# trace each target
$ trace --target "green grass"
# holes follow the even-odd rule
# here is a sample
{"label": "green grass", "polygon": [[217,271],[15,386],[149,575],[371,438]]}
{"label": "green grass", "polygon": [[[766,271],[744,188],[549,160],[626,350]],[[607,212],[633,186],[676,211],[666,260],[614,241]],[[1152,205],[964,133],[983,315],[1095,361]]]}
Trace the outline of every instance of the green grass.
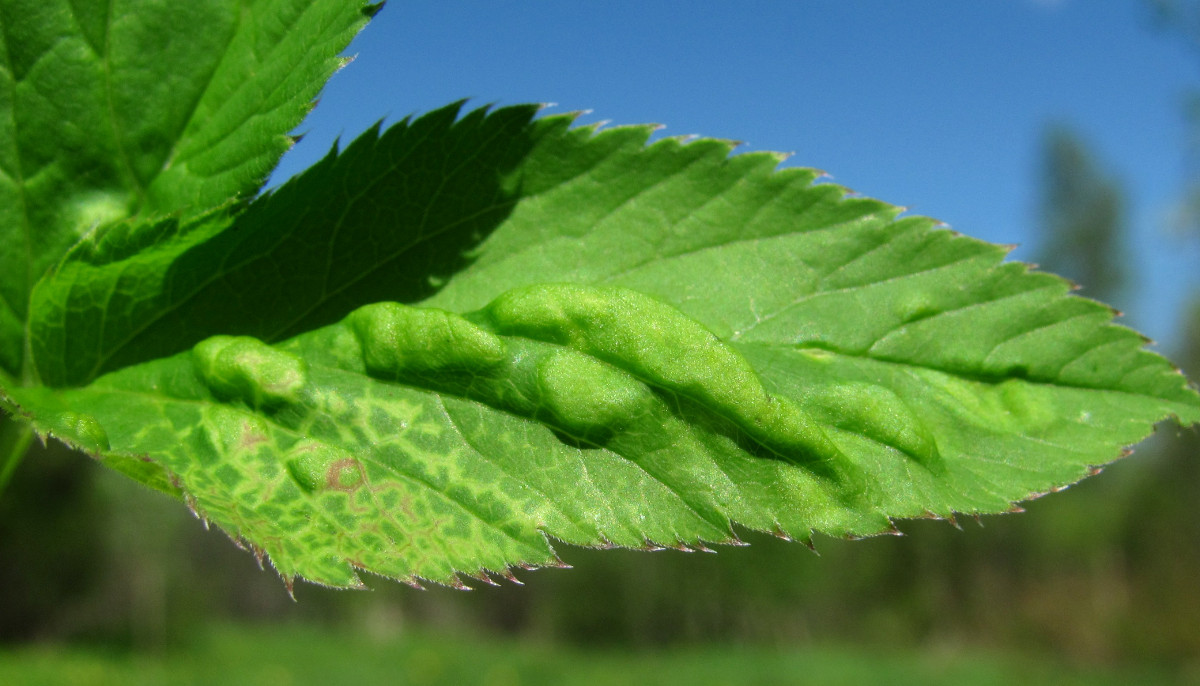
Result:
{"label": "green grass", "polygon": [[886,684],[893,686],[945,684],[1002,685],[1015,684],[1095,685],[1136,683],[1144,685],[1200,683],[1200,674],[1172,674],[1151,668],[1110,670],[1071,668],[1042,659],[976,653],[948,648],[923,652],[875,650],[845,646],[820,646],[786,650],[724,646],[694,647],[661,651],[589,650],[507,640],[437,636],[423,632],[385,640],[305,628],[226,628],[201,632],[192,643],[152,655],[67,646],[45,646],[0,650],[0,683],[18,685],[176,685],[205,684],[272,686],[297,686],[305,684],[382,684],[511,686],[545,684],[684,684],[688,686],[806,684]]}

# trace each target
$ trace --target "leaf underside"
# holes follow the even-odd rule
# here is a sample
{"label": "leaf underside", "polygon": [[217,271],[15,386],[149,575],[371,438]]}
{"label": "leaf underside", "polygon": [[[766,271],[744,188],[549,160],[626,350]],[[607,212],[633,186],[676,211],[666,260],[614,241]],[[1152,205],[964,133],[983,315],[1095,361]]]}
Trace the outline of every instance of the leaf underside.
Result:
{"label": "leaf underside", "polygon": [[[572,128],[570,115],[533,119],[533,107],[459,114],[454,106],[365,136],[240,213],[118,224],[76,247],[36,289],[32,345],[44,386],[12,389],[8,400],[42,432],[61,438],[135,478],[186,499],[196,512],[268,557],[282,575],[340,587],[359,586],[358,571],[451,584],[524,565],[559,565],[552,540],[587,546],[690,547],[737,541],[732,524],[808,540],[814,531],[845,537],[891,531],[893,518],[1008,511],[1014,502],[1075,482],[1149,434],[1162,418],[1200,421],[1200,396],[1138,334],[1113,324],[1109,307],[1071,295],[1066,281],[1003,261],[1004,249],[961,236],[879,201],[853,197],[806,169],[776,170],[779,155],[730,155],[732,144],[716,140],[648,142],[650,127]],[[551,283],[560,300],[521,300],[527,325],[515,326],[502,305]],[[371,309],[380,300],[416,306]]]}

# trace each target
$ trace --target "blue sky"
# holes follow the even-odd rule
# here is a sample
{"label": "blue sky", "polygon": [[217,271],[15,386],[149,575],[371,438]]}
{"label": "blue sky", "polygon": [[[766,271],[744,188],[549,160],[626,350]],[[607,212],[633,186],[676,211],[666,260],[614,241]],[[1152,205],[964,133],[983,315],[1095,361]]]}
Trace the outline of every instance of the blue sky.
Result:
{"label": "blue sky", "polygon": [[991,0],[986,2],[785,0],[705,4],[670,1],[391,1],[349,49],[357,60],[333,78],[314,114],[299,128],[307,137],[285,158],[277,180],[311,165],[337,138],[348,141],[381,117],[392,121],[467,97],[475,105],[553,102],[560,111],[591,110],[581,121],[664,124],[663,136],[693,134],[746,141],[741,150],[776,150],[795,153],[787,164],[818,167],[854,190],[947,222],[956,230],[988,241],[1021,244],[1012,258],[1030,260],[1036,256],[1039,142],[1047,124],[1068,123],[1092,145],[1108,171],[1127,184],[1131,256],[1140,278],[1123,320],[1171,348],[1183,302],[1200,287],[1200,237],[1189,241],[1170,236],[1165,219],[1184,188],[1184,94],[1200,82],[1200,55],[1156,27],[1141,0]]}

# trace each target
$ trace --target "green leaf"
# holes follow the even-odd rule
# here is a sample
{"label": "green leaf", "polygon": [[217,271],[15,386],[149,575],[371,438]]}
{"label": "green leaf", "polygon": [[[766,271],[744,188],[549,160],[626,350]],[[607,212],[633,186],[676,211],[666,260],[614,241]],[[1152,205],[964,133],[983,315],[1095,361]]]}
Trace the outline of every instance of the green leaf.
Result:
{"label": "green leaf", "polygon": [[[1008,511],[1018,501],[1070,484],[1117,458],[1167,417],[1200,422],[1200,398],[1166,360],[1144,350],[1140,335],[1112,324],[1110,308],[1072,295],[1064,280],[1003,261],[1004,249],[963,237],[875,200],[853,198],[808,170],[775,170],[777,155],[731,156],[728,142],[667,140],[645,147],[650,128],[569,129],[569,117],[518,125],[518,153],[502,176],[467,153],[427,182],[482,177],[504,202],[480,232],[452,233],[480,210],[436,197],[427,221],[395,224],[377,209],[331,225],[337,240],[321,243],[322,266],[337,242],[385,245],[369,280],[380,282],[313,319],[287,319],[311,327],[341,308],[346,319],[269,345],[255,338],[193,329],[171,344],[194,349],[111,372],[78,389],[14,389],[10,398],[41,432],[57,436],[131,472],[148,455],[165,472],[143,476],[180,489],[196,511],[271,558],[281,575],[355,587],[360,569],[403,579],[459,584],[457,574],[504,573],[513,565],[559,565],[549,540],[585,545],[701,547],[707,542],[736,542],[733,523],[807,540],[814,531],[853,537],[891,531],[893,518]],[[392,154],[424,118],[360,140],[305,178],[349,178],[377,150]],[[144,255],[193,234],[215,244],[241,226],[243,246],[275,224],[219,217],[165,230]],[[69,269],[97,268],[77,282],[118,283],[106,270],[132,274],[133,254],[91,263],[76,254],[45,285],[64,289],[78,312],[89,302],[64,279]],[[424,129],[423,144],[452,150],[502,112]],[[392,287],[420,306],[365,302]],[[433,267],[419,246],[434,236],[448,236]],[[439,289],[427,282],[447,264],[460,269]],[[283,300],[250,305],[264,317]],[[68,316],[44,330],[71,333]],[[173,264],[199,248],[187,248],[162,261]],[[348,210],[372,205],[355,198],[341,201]],[[344,216],[331,205],[313,216]],[[272,208],[286,218],[289,202]]]}
{"label": "green leaf", "polygon": [[80,236],[98,225],[132,215],[190,215],[253,193],[292,142],[286,133],[298,124],[326,79],[341,63],[337,57],[376,6],[342,0],[239,0],[69,2],[65,0],[1,0],[0,5],[0,219],[0,243],[13,248],[0,251],[0,365],[15,376],[20,368],[26,307],[33,284]]}

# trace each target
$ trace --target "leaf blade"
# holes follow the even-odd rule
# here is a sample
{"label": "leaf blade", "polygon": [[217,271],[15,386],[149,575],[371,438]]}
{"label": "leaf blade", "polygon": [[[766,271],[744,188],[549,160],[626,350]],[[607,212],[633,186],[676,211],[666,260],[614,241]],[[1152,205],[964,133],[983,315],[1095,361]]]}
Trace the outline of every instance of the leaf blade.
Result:
{"label": "leaf blade", "polygon": [[[451,237],[456,273],[445,286],[409,290],[445,335],[407,336],[398,357],[370,356],[354,323],[335,323],[262,347],[261,359],[290,354],[308,366],[306,391],[244,391],[251,364],[214,386],[189,352],[116,370],[82,388],[25,390],[15,397],[43,430],[84,441],[47,419],[55,403],[94,412],[118,456],[155,452],[213,522],[265,549],[285,576],[296,574],[333,585],[354,586],[358,567],[400,578],[459,584],[456,574],[503,573],[508,566],[559,564],[547,537],[581,545],[684,546],[736,541],[732,523],[806,540],[815,531],[855,537],[889,531],[892,518],[1008,511],[1013,502],[1066,486],[1118,457],[1163,418],[1200,421],[1200,396],[1134,332],[1111,324],[1112,310],[1070,294],[1063,280],[1003,261],[1005,249],[959,236],[879,201],[849,197],[808,170],[776,171],[774,155],[729,156],[728,143],[666,141],[644,147],[650,129],[570,130],[568,118],[548,118],[532,129],[514,157],[503,216],[483,234]],[[489,304],[509,291],[542,282],[606,293],[625,288],[676,313],[645,317],[648,331],[676,316],[688,318],[746,361],[778,405],[793,404],[813,418],[864,478],[856,482],[779,453],[750,424],[754,407],[740,413],[710,373],[697,392],[684,377],[652,371],[608,343],[580,343],[568,335],[523,332],[499,326]],[[429,519],[370,534],[345,518],[349,504],[306,504],[303,485],[360,483],[327,470],[342,459],[363,462],[363,484],[425,493],[453,534],[431,537]],[[154,417],[183,401],[199,408],[163,429],[156,445],[139,442],[144,423],[121,425],[120,394],[144,398],[138,417]],[[315,522],[303,544],[282,543],[274,523],[282,511],[289,521]],[[390,505],[356,500],[355,507],[377,508],[356,521],[387,522],[405,495],[396,493]],[[275,431],[268,452],[241,454],[247,433]],[[208,465],[228,465],[243,471],[225,491]],[[235,492],[261,469],[269,470],[272,487]],[[659,356],[668,359],[689,347],[659,340]],[[288,487],[290,505],[256,502]],[[434,274],[419,258],[402,280]],[[500,337],[503,364],[488,349],[487,336]],[[294,454],[295,447],[343,458],[310,459]],[[577,361],[563,375],[555,360],[564,354]],[[627,323],[621,340],[646,340]],[[217,222],[212,236],[226,235],[231,224]],[[624,420],[614,408],[643,408]],[[439,221],[459,221],[448,204]],[[209,431],[204,440],[179,431]]]}

